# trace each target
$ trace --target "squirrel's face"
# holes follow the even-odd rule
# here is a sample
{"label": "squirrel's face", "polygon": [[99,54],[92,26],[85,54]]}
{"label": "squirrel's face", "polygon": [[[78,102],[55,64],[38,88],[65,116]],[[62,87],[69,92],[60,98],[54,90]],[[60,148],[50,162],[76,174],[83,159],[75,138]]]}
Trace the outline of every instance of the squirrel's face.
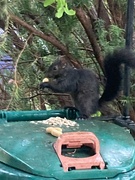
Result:
{"label": "squirrel's face", "polygon": [[71,68],[71,66],[66,62],[62,60],[57,60],[53,63],[52,63],[48,69],[47,76],[48,78],[52,78],[56,79],[64,75],[65,70],[69,68]]}

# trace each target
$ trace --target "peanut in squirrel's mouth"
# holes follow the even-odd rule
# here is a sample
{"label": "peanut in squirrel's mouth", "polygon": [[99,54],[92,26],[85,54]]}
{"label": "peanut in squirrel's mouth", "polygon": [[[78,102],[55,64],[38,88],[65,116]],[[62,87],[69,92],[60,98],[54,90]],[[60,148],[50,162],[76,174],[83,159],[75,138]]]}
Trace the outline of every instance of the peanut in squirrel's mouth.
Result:
{"label": "peanut in squirrel's mouth", "polygon": [[44,78],[42,82],[49,82],[49,79],[48,78]]}

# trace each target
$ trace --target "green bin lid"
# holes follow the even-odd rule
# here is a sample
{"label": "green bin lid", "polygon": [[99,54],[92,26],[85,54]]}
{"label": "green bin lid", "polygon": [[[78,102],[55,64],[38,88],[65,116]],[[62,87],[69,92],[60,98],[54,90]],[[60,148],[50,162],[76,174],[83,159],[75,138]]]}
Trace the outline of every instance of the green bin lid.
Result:
{"label": "green bin lid", "polygon": [[114,177],[119,174],[127,172],[131,170],[135,167],[135,143],[133,138],[130,133],[126,128],[120,127],[110,122],[95,120],[87,120],[85,121],[77,121],[79,126],[70,127],[62,126],[63,132],[67,132],[84,131],[92,132],[98,137],[100,144],[100,152],[102,157],[106,164],[106,168],[103,170],[97,169],[75,170],[64,172],[63,168],[59,159],[54,149],[53,145],[57,138],[49,134],[47,134],[45,130],[48,126],[42,121],[32,122],[34,121],[24,122],[15,122],[5,123],[0,125],[0,162],[1,162],[9,166],[27,173],[42,177],[53,178],[59,180],[78,180],[76,179],[82,180],[95,178],[99,179],[104,178],[109,178]]}

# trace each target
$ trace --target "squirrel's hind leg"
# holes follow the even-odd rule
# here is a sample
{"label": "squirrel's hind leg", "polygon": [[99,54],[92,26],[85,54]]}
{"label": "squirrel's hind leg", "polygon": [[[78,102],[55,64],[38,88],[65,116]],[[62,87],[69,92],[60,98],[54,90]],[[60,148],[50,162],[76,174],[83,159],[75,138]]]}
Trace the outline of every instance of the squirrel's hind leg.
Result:
{"label": "squirrel's hind leg", "polygon": [[80,98],[79,101],[75,101],[75,107],[79,110],[80,114],[80,118],[79,116],[78,120],[83,120],[92,118],[91,117],[91,115],[96,113],[98,109],[98,98],[96,98],[93,100],[90,96],[86,98],[83,97],[80,101]]}

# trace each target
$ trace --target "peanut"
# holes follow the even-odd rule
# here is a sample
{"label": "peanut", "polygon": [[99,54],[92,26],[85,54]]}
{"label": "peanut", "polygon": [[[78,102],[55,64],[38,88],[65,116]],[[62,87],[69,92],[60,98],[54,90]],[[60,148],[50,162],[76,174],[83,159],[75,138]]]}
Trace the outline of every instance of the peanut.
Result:
{"label": "peanut", "polygon": [[51,132],[52,135],[56,137],[59,137],[62,133],[62,132],[55,129],[54,128]]}
{"label": "peanut", "polygon": [[62,133],[62,129],[58,127],[47,127],[46,130],[46,132],[51,134],[56,137],[59,137]]}
{"label": "peanut", "polygon": [[44,78],[42,82],[49,82],[49,79],[48,78]]}

